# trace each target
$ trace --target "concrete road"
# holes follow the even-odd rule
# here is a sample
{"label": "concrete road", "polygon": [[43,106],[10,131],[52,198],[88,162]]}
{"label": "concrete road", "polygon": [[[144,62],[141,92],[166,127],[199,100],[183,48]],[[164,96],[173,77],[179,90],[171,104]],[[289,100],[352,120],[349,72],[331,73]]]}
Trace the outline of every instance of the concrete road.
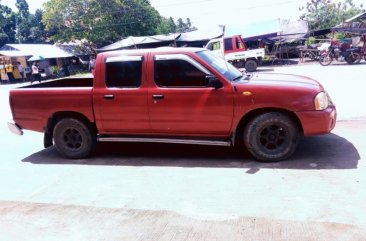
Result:
{"label": "concrete road", "polygon": [[10,241],[111,240],[366,240],[366,162],[366,108],[361,108],[366,98],[363,93],[366,69],[366,65],[321,67],[316,65],[261,69],[267,71],[307,74],[321,81],[338,105],[340,120],[331,134],[303,139],[297,151],[291,160],[277,163],[257,163],[247,154],[233,148],[148,144],[126,144],[98,145],[95,156],[86,160],[68,160],[60,158],[53,147],[43,150],[42,145],[42,134],[27,132],[21,137],[15,136],[6,129],[5,121],[10,118],[7,102],[7,90],[16,86],[0,85],[1,115],[4,123],[0,127],[0,145],[2,156],[0,166],[0,240]]}

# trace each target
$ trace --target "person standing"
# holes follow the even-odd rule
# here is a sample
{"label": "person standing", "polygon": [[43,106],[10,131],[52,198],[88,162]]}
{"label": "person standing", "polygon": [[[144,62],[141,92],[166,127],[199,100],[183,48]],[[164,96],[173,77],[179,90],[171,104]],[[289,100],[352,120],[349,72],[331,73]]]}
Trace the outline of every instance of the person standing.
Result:
{"label": "person standing", "polygon": [[8,78],[10,82],[14,82],[15,80],[13,73],[14,69],[14,66],[10,63],[12,62],[10,62],[6,64],[5,67]]}
{"label": "person standing", "polygon": [[24,69],[21,63],[19,62],[17,62],[17,68],[21,77],[24,82],[25,80]]}
{"label": "person standing", "polygon": [[39,81],[40,84],[41,82],[41,78],[38,65],[38,62],[33,62],[32,67],[32,78],[31,83],[32,85],[33,81]]}
{"label": "person standing", "polygon": [[92,56],[89,62],[89,71],[94,74],[95,62],[95,58],[96,57]]}

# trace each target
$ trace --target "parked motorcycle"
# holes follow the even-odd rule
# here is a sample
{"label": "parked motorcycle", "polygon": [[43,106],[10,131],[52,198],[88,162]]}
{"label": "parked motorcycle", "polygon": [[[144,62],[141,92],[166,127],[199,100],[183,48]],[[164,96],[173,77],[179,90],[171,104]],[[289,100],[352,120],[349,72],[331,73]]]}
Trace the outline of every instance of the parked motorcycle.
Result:
{"label": "parked motorcycle", "polygon": [[332,42],[329,46],[326,51],[321,52],[318,60],[321,65],[324,66],[331,64],[334,59],[340,62],[346,61],[349,64],[356,64],[360,62],[362,58],[362,56],[360,48],[348,48],[339,44],[338,42]]}

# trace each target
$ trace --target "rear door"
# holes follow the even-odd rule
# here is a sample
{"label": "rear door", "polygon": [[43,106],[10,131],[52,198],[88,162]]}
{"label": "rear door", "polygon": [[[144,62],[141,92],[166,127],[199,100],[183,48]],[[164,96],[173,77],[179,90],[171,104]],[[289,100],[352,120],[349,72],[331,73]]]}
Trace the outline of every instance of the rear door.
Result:
{"label": "rear door", "polygon": [[100,71],[105,71],[104,79],[101,80],[100,87],[94,89],[94,104],[98,127],[101,134],[136,134],[149,132],[150,128],[148,115],[147,90],[146,86],[145,63],[144,56],[119,56],[117,57],[110,57],[105,59],[105,67]]}

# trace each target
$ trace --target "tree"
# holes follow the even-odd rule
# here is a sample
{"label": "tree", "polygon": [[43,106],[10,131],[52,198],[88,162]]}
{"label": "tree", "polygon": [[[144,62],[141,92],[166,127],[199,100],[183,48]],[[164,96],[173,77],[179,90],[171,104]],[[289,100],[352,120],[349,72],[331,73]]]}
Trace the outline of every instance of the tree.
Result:
{"label": "tree", "polygon": [[311,29],[321,29],[330,28],[335,26],[345,20],[363,11],[363,5],[356,6],[353,2],[353,0],[345,0],[342,2],[334,2],[334,0],[310,0],[305,6],[298,8],[302,13],[299,19],[308,21]]}
{"label": "tree", "polygon": [[16,38],[19,43],[41,43],[45,41],[45,32],[44,27],[42,23],[39,19],[39,14],[43,14],[41,10],[37,10],[36,14],[35,15],[31,14],[25,19],[23,19],[19,24],[18,22],[17,29]]}
{"label": "tree", "polygon": [[17,19],[19,24],[22,20],[23,20],[27,19],[29,16],[29,6],[26,0],[17,0],[15,5],[18,9]]}
{"label": "tree", "polygon": [[10,42],[14,42],[15,40],[16,20],[15,13],[8,7],[1,4],[0,5],[0,46]]}
{"label": "tree", "polygon": [[43,13],[41,9],[37,9],[34,15],[29,13],[29,8],[28,4],[26,0],[17,0],[15,5],[18,9],[18,13],[16,14],[17,28],[16,38],[19,43],[40,43],[44,42],[45,38],[45,30],[43,25],[41,21]]}
{"label": "tree", "polygon": [[69,41],[77,39],[86,39],[95,43],[99,46],[102,46],[116,41],[123,37],[131,36],[152,35],[157,33],[157,27],[161,22],[161,18],[159,14],[150,4],[148,0],[51,0],[45,3],[45,11],[42,20],[53,41]]}
{"label": "tree", "polygon": [[171,17],[167,19],[167,18],[162,17],[160,23],[157,28],[157,34],[164,34],[175,33],[177,30],[177,25],[175,23],[173,18]]}
{"label": "tree", "polygon": [[186,18],[186,22],[181,18],[180,17],[177,21],[177,32],[183,33],[193,31],[198,29],[196,27],[192,27],[191,21],[190,18]]}
{"label": "tree", "polygon": [[43,12],[41,9],[37,9],[31,19],[31,26],[32,26],[30,31],[31,33],[30,37],[33,43],[40,43],[45,42],[46,38],[45,26],[44,26],[42,22]]}

